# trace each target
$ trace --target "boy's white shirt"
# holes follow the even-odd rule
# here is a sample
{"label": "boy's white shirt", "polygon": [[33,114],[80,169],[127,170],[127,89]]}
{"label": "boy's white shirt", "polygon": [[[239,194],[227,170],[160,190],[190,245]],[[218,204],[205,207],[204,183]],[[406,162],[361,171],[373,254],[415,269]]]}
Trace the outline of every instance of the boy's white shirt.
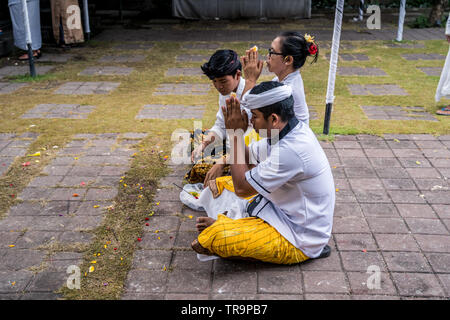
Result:
{"label": "boy's white shirt", "polygon": [[[226,106],[226,99],[230,98],[231,94],[225,96],[219,93],[219,109],[216,115],[216,120],[213,126],[210,130],[215,132],[219,136],[220,140],[225,139],[226,135],[226,130],[224,117],[221,106]],[[240,100],[242,99],[242,94],[245,87],[245,80],[241,75],[236,93],[236,97]],[[251,113],[248,109],[241,106],[241,110],[244,109],[247,113],[250,121],[251,117]]]}

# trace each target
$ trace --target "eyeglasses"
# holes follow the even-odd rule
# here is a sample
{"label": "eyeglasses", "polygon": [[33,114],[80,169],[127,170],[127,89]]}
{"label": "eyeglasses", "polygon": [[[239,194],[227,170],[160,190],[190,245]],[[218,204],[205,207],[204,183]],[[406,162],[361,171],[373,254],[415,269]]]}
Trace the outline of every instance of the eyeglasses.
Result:
{"label": "eyeglasses", "polygon": [[272,55],[283,55],[283,53],[279,53],[275,52],[274,51],[271,47],[269,50],[268,48],[268,53],[269,57]]}

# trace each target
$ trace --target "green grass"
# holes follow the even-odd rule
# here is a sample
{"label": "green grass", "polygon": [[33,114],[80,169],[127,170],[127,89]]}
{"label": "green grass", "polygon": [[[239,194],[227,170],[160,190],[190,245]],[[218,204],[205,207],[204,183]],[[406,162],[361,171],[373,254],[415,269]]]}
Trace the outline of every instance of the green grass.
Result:
{"label": "green grass", "polygon": [[[17,159],[6,174],[0,178],[0,218],[4,217],[10,207],[18,202],[16,196],[55,157],[57,149],[52,146],[63,147],[76,133],[133,132],[147,132],[151,135],[141,143],[138,154],[133,160],[132,167],[121,182],[113,210],[106,213],[102,225],[93,231],[95,238],[87,247],[78,247],[85,257],[81,267],[82,275],[81,290],[60,290],[67,299],[119,299],[127,273],[130,268],[136,245],[136,238],[142,234],[143,220],[153,208],[153,195],[159,179],[168,172],[159,154],[170,155],[171,145],[171,133],[178,128],[193,130],[193,120],[135,120],[136,115],[145,104],[177,104],[206,106],[203,122],[203,128],[209,128],[213,125],[218,107],[218,95],[213,86],[206,96],[152,96],[159,83],[211,83],[206,77],[164,77],[165,72],[172,67],[199,67],[201,63],[175,63],[175,56],[181,53],[213,54],[207,50],[183,50],[176,42],[158,42],[152,50],[128,52],[147,56],[144,62],[113,65],[134,67],[135,71],[128,77],[116,76],[82,76],[78,74],[86,67],[99,65],[97,59],[107,54],[119,54],[111,48],[115,43],[92,41],[88,46],[77,50],[77,58],[65,64],[57,64],[51,74],[41,75],[34,79],[26,76],[12,78],[17,82],[28,82],[29,86],[14,93],[0,96],[0,131],[20,133],[28,131],[39,132],[40,136],[28,149],[29,154],[40,150],[42,154],[39,158],[25,156]],[[334,102],[329,136],[322,135],[328,72],[328,63],[323,55],[330,50],[321,50],[321,57],[316,64],[306,64],[301,71],[304,82],[307,103],[316,109],[319,119],[310,121],[310,125],[321,140],[333,140],[334,134],[340,134],[429,133],[435,135],[450,134],[450,118],[437,116],[438,122],[422,121],[396,121],[368,120],[362,112],[361,105],[388,105],[421,106],[432,114],[449,101],[434,103],[434,93],[440,77],[428,77],[415,67],[441,67],[444,61],[407,61],[399,56],[403,53],[423,53],[423,49],[388,48],[384,45],[389,41],[372,41],[368,42],[353,42],[357,49],[340,51],[367,54],[371,60],[362,62],[339,62],[339,66],[361,66],[381,68],[387,73],[387,77],[337,77]],[[86,120],[51,119],[20,119],[22,114],[40,103],[75,103],[97,106]],[[121,81],[120,87],[106,95],[70,96],[53,94],[54,90],[66,81]],[[408,92],[409,96],[351,96],[346,85],[355,83],[364,84],[374,83],[385,84],[397,84]],[[425,43],[427,52],[446,55],[448,48],[443,41],[431,41],[419,41]],[[240,54],[255,43],[249,42],[222,43],[222,47],[234,49]],[[97,252],[95,271],[84,276]],[[23,169],[21,163],[30,161],[31,165]],[[142,191],[137,185],[145,185],[149,188]],[[270,76],[260,80],[271,80]],[[58,247],[51,250],[65,250]]]}

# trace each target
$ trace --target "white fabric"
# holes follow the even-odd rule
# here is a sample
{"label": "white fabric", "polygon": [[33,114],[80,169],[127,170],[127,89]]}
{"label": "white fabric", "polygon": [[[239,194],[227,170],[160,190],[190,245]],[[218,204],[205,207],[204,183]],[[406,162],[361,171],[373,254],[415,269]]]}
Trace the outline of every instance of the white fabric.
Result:
{"label": "white fabric", "polygon": [[[27,50],[26,27],[25,28],[23,9],[22,4],[20,0],[9,0],[8,3],[13,29],[14,45],[19,48],[23,50]],[[27,0],[28,17],[29,26],[31,34],[31,46],[32,50],[36,50],[40,49],[42,45],[42,41],[40,19],[40,4],[39,0]]]}
{"label": "white fabric", "polygon": [[[436,90],[435,99],[436,102],[440,101],[441,98],[445,98],[450,99],[450,49],[449,49],[445,62],[444,66],[442,70],[439,83]],[[450,36],[450,14],[446,25],[446,30],[445,34]]]}
{"label": "white fabric", "polygon": [[279,86],[264,92],[257,94],[252,94],[250,90],[245,93],[242,99],[241,104],[249,110],[256,109],[276,103],[288,98],[292,95],[292,88],[287,85],[282,85],[284,86]]}
{"label": "white fabric", "polygon": [[227,216],[232,219],[238,219],[248,217],[247,213],[245,211],[246,206],[248,202],[247,200],[240,198],[234,193],[226,189],[223,190],[222,194],[218,197],[214,199],[211,191],[209,186],[202,191],[198,202],[206,212],[208,216],[214,219],[217,219],[219,213],[223,213],[227,210]]}
{"label": "white fabric", "polygon": [[326,99],[326,103],[333,103],[335,97],[334,94],[336,74],[337,68],[338,56],[340,41],[343,14],[344,0],[338,0],[336,6],[335,18],[334,25],[334,31],[333,33],[332,44],[330,62],[330,66],[328,78],[327,92]]}
{"label": "white fabric", "polygon": [[[251,216],[257,216],[270,224],[291,243],[311,258],[317,257],[330,239],[332,227],[335,199],[335,188],[331,169],[325,154],[314,134],[308,126],[300,122],[278,142],[271,146],[265,139],[252,143],[249,150],[258,162],[257,166],[246,172],[246,179],[262,197],[251,213],[248,205],[247,210]],[[268,148],[266,159],[259,156],[264,154],[261,148]]]}
{"label": "white fabric", "polygon": [[190,192],[196,192],[200,195],[203,190],[203,183],[198,183],[196,184],[188,184],[184,185],[183,189],[184,190],[180,192],[180,201],[187,206],[192,209],[198,211],[205,211],[201,204],[200,199],[196,199]]}
{"label": "white fabric", "polygon": [[292,94],[294,101],[294,110],[296,118],[301,121],[308,125],[309,125],[309,110],[306,101],[303,82],[300,72],[297,70],[288,75],[280,82],[277,76],[271,81],[276,81],[288,85],[292,88]]}
{"label": "white fabric", "polygon": [[[215,132],[219,136],[220,140],[225,139],[226,135],[226,130],[224,117],[221,106],[226,106],[226,99],[230,98],[230,95],[226,95],[226,96],[219,94],[219,109],[216,115],[216,120],[213,126],[210,130]],[[245,85],[245,79],[241,77],[236,92],[236,96],[240,101],[242,98],[242,93],[244,89]],[[251,112],[247,109],[241,105],[241,110],[245,109],[248,115],[251,120]]]}

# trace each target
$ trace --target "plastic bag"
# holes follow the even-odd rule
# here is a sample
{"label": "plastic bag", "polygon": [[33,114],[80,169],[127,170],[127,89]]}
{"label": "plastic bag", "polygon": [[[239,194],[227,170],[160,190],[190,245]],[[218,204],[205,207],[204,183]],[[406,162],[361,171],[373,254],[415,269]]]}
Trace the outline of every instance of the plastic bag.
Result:
{"label": "plastic bag", "polygon": [[199,199],[200,195],[203,190],[203,183],[198,183],[196,184],[188,184],[184,185],[183,190],[185,190],[180,192],[180,201],[187,206],[192,209],[198,211],[205,211]]}

